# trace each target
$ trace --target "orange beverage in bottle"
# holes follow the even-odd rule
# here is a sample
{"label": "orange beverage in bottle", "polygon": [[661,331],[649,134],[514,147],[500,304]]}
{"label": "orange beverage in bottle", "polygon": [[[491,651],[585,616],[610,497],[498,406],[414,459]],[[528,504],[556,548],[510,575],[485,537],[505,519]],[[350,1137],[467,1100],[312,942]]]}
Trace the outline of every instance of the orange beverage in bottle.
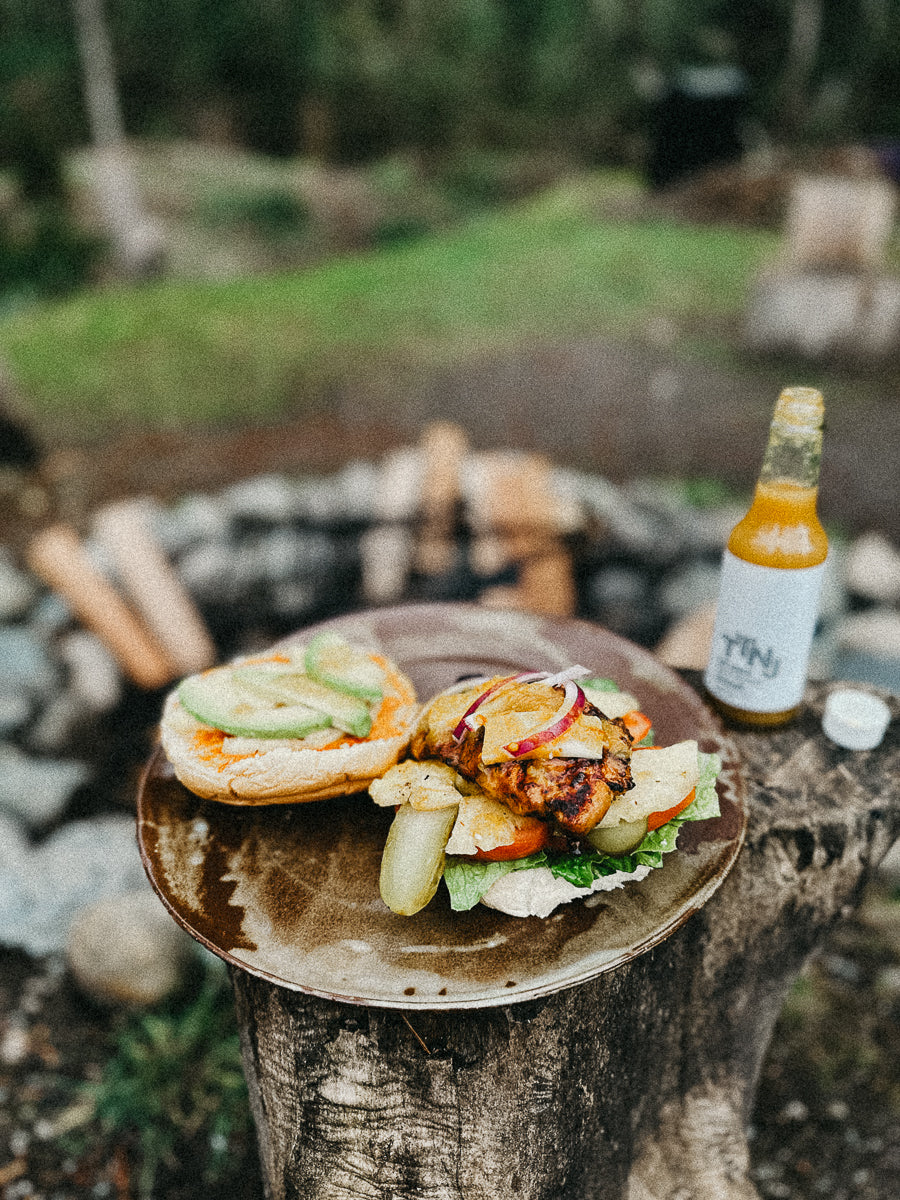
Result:
{"label": "orange beverage in bottle", "polygon": [[744,724],[771,726],[783,725],[795,715],[802,699],[828,547],[826,534],[816,514],[824,406],[821,393],[811,388],[793,387],[782,390],[775,408],[763,464],[749,510],[731,532],[723,560],[721,585],[710,657],[703,684],[715,706],[727,717]]}

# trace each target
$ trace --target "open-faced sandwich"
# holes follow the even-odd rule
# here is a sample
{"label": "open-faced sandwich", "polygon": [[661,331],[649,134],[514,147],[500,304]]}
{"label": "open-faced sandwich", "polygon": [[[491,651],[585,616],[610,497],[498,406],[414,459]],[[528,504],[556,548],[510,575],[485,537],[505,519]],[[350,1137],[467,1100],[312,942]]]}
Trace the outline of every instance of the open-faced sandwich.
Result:
{"label": "open-faced sandwich", "polygon": [[678,829],[685,822],[719,815],[715,782],[721,761],[690,740],[662,748],[654,747],[652,725],[634,697],[619,690],[614,681],[593,677],[581,666],[558,673],[534,672],[464,682],[442,693],[425,706],[410,742],[409,755],[369,786],[376,804],[397,808],[383,854],[379,888],[384,902],[397,913],[410,916],[430,902],[443,876],[453,910],[467,910],[479,902],[515,916],[547,916],[561,903],[644,878],[675,846]]}
{"label": "open-faced sandwich", "polygon": [[419,709],[412,683],[387,657],[353,646],[335,633],[322,632],[303,646],[278,648],[188,677],[165,699],[161,723],[161,743],[178,779],[198,796],[227,803],[246,805],[311,801],[363,790],[395,763],[406,749]]}

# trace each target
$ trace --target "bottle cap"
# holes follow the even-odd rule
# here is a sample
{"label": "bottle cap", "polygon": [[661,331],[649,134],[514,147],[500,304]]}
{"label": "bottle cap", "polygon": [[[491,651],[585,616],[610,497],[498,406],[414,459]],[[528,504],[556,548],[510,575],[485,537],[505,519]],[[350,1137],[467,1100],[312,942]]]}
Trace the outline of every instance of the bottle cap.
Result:
{"label": "bottle cap", "polygon": [[890,710],[884,701],[866,692],[852,689],[842,689],[830,693],[827,698],[822,722],[823,730],[830,739],[843,748],[860,751],[874,748],[881,742],[890,720]]}

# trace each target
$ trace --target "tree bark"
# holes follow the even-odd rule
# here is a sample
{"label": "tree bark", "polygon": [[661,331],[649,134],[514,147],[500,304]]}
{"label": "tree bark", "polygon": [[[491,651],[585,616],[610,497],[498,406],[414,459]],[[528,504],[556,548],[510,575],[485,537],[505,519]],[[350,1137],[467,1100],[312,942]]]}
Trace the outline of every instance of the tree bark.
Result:
{"label": "tree bark", "polygon": [[232,968],[245,1060],[268,1197],[313,1200],[514,1200],[750,1200],[758,1195],[749,1179],[746,1131],[762,1061],[788,988],[830,926],[853,909],[873,869],[900,832],[900,702],[891,698],[894,720],[880,748],[855,755],[828,742],[819,726],[827,688],[815,685],[798,722],[781,732],[734,732],[746,766],[750,819],[746,843],[728,878],[705,906],[660,945],[612,972],[536,1001],[463,1012],[404,1011],[340,1004],[284,989]]}

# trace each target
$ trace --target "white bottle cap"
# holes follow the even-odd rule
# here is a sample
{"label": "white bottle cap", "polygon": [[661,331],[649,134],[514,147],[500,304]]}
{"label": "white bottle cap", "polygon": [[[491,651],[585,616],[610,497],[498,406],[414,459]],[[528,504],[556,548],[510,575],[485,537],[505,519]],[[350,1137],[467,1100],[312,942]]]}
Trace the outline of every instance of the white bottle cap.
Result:
{"label": "white bottle cap", "polygon": [[830,693],[827,698],[822,722],[823,730],[830,739],[843,748],[860,751],[874,748],[881,742],[890,720],[890,709],[882,700],[866,692],[850,689],[842,689]]}

